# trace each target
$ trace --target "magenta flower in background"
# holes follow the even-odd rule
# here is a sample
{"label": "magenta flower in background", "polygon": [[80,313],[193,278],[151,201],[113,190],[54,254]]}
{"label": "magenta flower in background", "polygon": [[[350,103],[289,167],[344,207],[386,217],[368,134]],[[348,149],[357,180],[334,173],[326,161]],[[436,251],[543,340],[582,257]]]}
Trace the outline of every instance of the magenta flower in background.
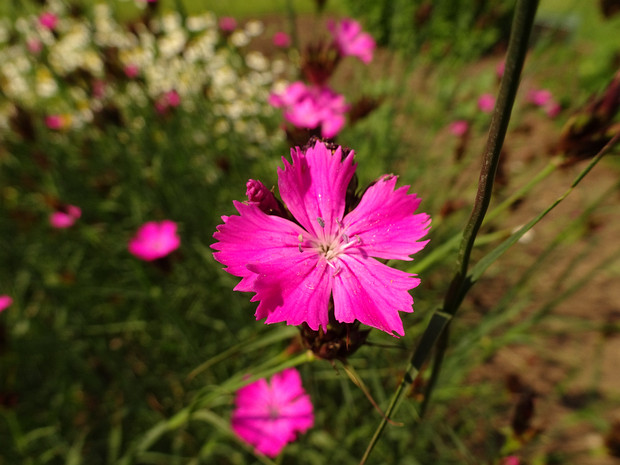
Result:
{"label": "magenta flower in background", "polygon": [[257,451],[271,457],[275,457],[281,452],[285,445],[295,440],[297,433],[304,433],[314,425],[313,406],[309,397],[302,385],[299,373],[295,368],[289,368],[273,376],[269,382],[265,379],[261,379],[240,389],[236,394],[235,407],[231,420],[233,432],[244,441],[254,446]]}
{"label": "magenta flower in background", "polygon": [[167,219],[160,222],[148,222],[141,226],[134,237],[129,241],[128,248],[130,253],[143,260],[150,261],[166,256],[175,250],[180,246],[180,239],[177,233],[177,224]]}
{"label": "magenta flower in background", "polygon": [[221,31],[229,33],[234,31],[236,29],[237,25],[237,24],[236,20],[232,17],[221,17],[219,20],[219,27]]}
{"label": "magenta flower in background", "polygon": [[173,89],[163,94],[155,103],[156,110],[161,114],[166,113],[169,108],[173,108],[179,106],[181,102],[180,96],[177,91]]}
{"label": "magenta flower in background", "polygon": [[374,49],[376,48],[376,43],[370,34],[363,32],[360,24],[356,21],[347,17],[337,24],[330,20],[327,24],[328,29],[332,34],[334,39],[334,43],[339,52],[343,56],[357,56],[363,63],[368,64],[372,61]]}
{"label": "magenta flower in background", "polygon": [[314,129],[320,126],[322,138],[331,138],[337,135],[345,124],[345,114],[348,110],[349,106],[342,95],[338,94],[326,86],[319,87],[315,86],[306,86],[302,81],[296,81],[289,85],[282,94],[270,94],[269,103],[276,108],[283,108],[285,119],[298,128]]}
{"label": "magenta flower in background", "polygon": [[449,127],[450,133],[458,137],[461,137],[466,134],[469,128],[469,124],[468,121],[464,120],[459,120],[452,122]]}
{"label": "magenta flower in background", "polygon": [[291,43],[291,39],[289,35],[285,32],[279,31],[274,34],[273,38],[273,42],[274,46],[281,48],[285,48],[289,47]]}
{"label": "magenta flower in background", "polygon": [[408,290],[417,287],[420,281],[415,275],[391,268],[376,259],[411,260],[410,256],[423,248],[428,241],[419,241],[427,234],[431,218],[425,213],[414,214],[421,200],[414,194],[407,194],[408,185],[395,189],[397,176],[384,175],[366,190],[357,206],[350,213],[345,212],[346,190],[355,172],[354,153],[343,154],[341,146],[332,151],[319,141],[304,152],[297,147],[291,150],[292,164],[283,158],[285,169],[278,169],[278,185],[280,194],[294,221],[263,210],[258,201],[233,202],[240,215],[223,216],[224,224],[217,227],[214,258],[226,266],[226,271],[243,279],[234,290],[256,293],[251,301],[260,301],[255,315],[258,320],[266,318],[266,323],[285,322],[291,326],[306,323],[312,330],[327,329],[331,298],[335,320],[345,323],[360,322],[390,333],[405,334],[399,312],[412,312],[413,300]]}
{"label": "magenta flower in background", "polygon": [[528,92],[527,97],[527,101],[537,106],[545,106],[553,100],[552,94],[549,90],[545,89],[533,89]]}
{"label": "magenta flower in background", "polygon": [[180,96],[177,91],[173,89],[173,90],[166,92],[164,96],[167,101],[168,105],[171,107],[177,107],[180,105],[181,101]]}
{"label": "magenta flower in background", "polygon": [[480,110],[485,113],[489,113],[492,112],[495,104],[495,97],[491,94],[487,94],[480,96],[477,103]]}
{"label": "magenta flower in background", "polygon": [[520,463],[520,461],[518,457],[514,455],[513,455],[505,457],[502,463],[502,465],[519,465]]}
{"label": "magenta flower in background", "polygon": [[550,118],[554,118],[560,113],[561,109],[561,105],[554,99],[552,94],[550,90],[544,89],[533,89],[528,92],[527,97],[527,101],[532,104],[541,107]]}
{"label": "magenta flower in background", "polygon": [[58,22],[58,17],[54,14],[50,12],[44,12],[39,16],[38,21],[41,26],[46,29],[53,30],[56,26]]}
{"label": "magenta flower in background", "polygon": [[140,70],[138,66],[135,64],[130,64],[124,67],[124,72],[127,77],[131,79],[132,79],[138,76]]}
{"label": "magenta flower in background", "polygon": [[50,115],[46,116],[45,121],[46,126],[50,129],[54,130],[58,130],[63,129],[63,128],[65,124],[65,119],[63,115],[57,114],[52,114],[54,115]]}
{"label": "magenta flower in background", "polygon": [[4,311],[6,309],[12,305],[13,301],[13,300],[10,296],[6,295],[0,295],[0,312]]}
{"label": "magenta flower in background", "polygon": [[81,217],[82,212],[80,208],[76,206],[72,205],[67,205],[52,213],[49,218],[50,225],[55,228],[59,229],[63,229],[68,228],[74,225],[77,220]]}

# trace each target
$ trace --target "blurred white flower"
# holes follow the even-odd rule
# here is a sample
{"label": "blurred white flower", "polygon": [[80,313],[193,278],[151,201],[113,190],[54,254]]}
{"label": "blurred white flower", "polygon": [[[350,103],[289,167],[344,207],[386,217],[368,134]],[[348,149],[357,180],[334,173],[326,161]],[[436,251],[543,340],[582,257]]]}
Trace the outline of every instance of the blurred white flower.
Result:
{"label": "blurred white flower", "polygon": [[264,26],[262,22],[258,20],[251,20],[247,22],[245,26],[245,30],[246,34],[250,37],[255,37],[261,35],[264,30]]}
{"label": "blurred white flower", "polygon": [[246,63],[248,67],[257,71],[266,71],[269,67],[269,62],[262,53],[255,51],[250,51],[246,56]]}
{"label": "blurred white flower", "polygon": [[250,40],[250,38],[247,34],[242,31],[236,31],[230,36],[230,40],[232,44],[236,47],[243,47],[249,44]]}

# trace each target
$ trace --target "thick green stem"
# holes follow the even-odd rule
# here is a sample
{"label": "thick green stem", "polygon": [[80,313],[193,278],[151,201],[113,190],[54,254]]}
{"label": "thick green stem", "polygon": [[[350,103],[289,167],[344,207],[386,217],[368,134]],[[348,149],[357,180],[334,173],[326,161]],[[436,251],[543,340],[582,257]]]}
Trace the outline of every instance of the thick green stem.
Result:
{"label": "thick green stem", "polygon": [[[453,280],[462,283],[466,274],[475,238],[482,224],[491,199],[495,176],[500,157],[501,148],[503,144],[520,79],[520,75],[526,55],[529,38],[539,0],[518,0],[516,7],[503,78],[500,85],[499,95],[492,118],[479,179],[478,189],[470,218],[465,227],[457,261],[458,272]],[[456,311],[456,308],[446,305],[445,310]],[[446,299],[446,304],[451,304],[450,300]]]}

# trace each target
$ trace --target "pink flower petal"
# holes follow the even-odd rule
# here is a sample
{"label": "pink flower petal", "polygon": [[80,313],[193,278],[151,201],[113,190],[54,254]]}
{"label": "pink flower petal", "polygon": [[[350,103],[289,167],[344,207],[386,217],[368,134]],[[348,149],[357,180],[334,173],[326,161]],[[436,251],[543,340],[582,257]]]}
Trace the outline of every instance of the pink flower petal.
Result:
{"label": "pink flower petal", "polygon": [[[416,195],[407,193],[409,186],[404,186],[395,190],[397,176],[387,175],[381,178],[366,191],[357,207],[344,218],[344,224],[350,238],[359,237],[361,243],[358,248],[369,256],[386,259],[411,260],[410,256],[424,248],[429,240],[417,242],[427,234],[430,224],[430,218],[426,213],[414,214],[421,201]],[[357,249],[352,249],[350,253],[354,253]]]}
{"label": "pink flower petal", "polygon": [[495,105],[495,97],[491,94],[486,93],[479,97],[478,102],[478,107],[481,111],[485,113],[489,113],[492,112]]}
{"label": "pink flower petal", "polygon": [[251,300],[260,302],[256,312],[257,320],[266,317],[265,323],[285,322],[289,325],[299,325],[306,322],[311,329],[318,330],[320,326],[326,329],[328,322],[328,314],[327,310],[332,289],[332,275],[334,271],[325,260],[319,259],[316,252],[307,250],[300,253],[298,249],[287,249],[288,254],[287,258],[272,260],[266,263],[256,263],[248,265],[248,269],[258,274],[254,286],[255,295]]}
{"label": "pink flower petal", "polygon": [[287,33],[280,31],[279,31],[274,34],[273,38],[273,42],[274,46],[281,48],[285,48],[289,47],[291,43],[291,39],[289,35]]}
{"label": "pink flower petal", "polygon": [[235,401],[236,407],[231,419],[233,431],[243,440],[254,446],[257,451],[271,457],[278,455],[287,443],[295,440],[297,433],[305,433],[314,423],[313,406],[301,383],[301,378],[297,370],[291,368],[273,376],[270,382],[262,379],[240,389],[237,393]]}
{"label": "pink flower petal", "polygon": [[469,125],[468,121],[464,120],[455,120],[457,121],[452,122],[449,127],[451,133],[457,137],[461,137],[465,135],[469,129]]}
{"label": "pink flower petal", "polygon": [[283,261],[288,257],[295,254],[299,255],[299,236],[306,232],[296,224],[286,219],[264,213],[256,203],[248,205],[240,202],[233,202],[240,216],[234,215],[224,218],[224,224],[217,227],[214,237],[218,242],[211,247],[219,251],[214,253],[214,259],[227,266],[226,271],[236,276],[244,278],[234,289],[241,291],[252,291],[257,275],[246,267],[249,264],[265,262],[273,259]]}
{"label": "pink flower petal", "polygon": [[319,238],[335,234],[344,212],[346,189],[355,171],[356,166],[353,162],[354,151],[350,152],[346,158],[342,161],[342,150],[339,146],[333,155],[323,143],[318,142],[314,147],[310,147],[305,154],[298,148],[291,149],[292,165],[283,157],[284,169],[278,168],[279,190],[282,199],[292,214],[307,231]]}
{"label": "pink flower petal", "polygon": [[376,44],[373,38],[368,34],[363,32],[360,24],[356,21],[350,18],[346,18],[337,24],[330,20],[327,25],[328,29],[332,34],[334,38],[334,42],[336,47],[342,56],[356,56],[367,65],[372,60],[373,54]]}
{"label": "pink flower petal", "polygon": [[41,14],[38,19],[39,23],[43,28],[51,30],[55,28],[58,22],[58,18],[54,13],[48,12],[46,11]]}
{"label": "pink flower petal", "polygon": [[237,25],[237,22],[235,18],[231,17],[221,17],[219,20],[219,28],[224,32],[232,32],[236,29]]}
{"label": "pink flower petal", "polygon": [[391,334],[396,333],[404,336],[404,328],[398,312],[412,312],[413,299],[408,291],[418,286],[420,281],[415,275],[394,269],[371,258],[364,258],[350,254],[340,256],[340,271],[334,278],[333,293],[335,317],[340,322],[352,322],[357,319],[364,324],[378,328]]}
{"label": "pink flower petal", "polygon": [[66,205],[59,210],[52,213],[49,218],[50,224],[53,228],[61,229],[68,228],[74,225],[77,220],[81,217],[82,212],[80,208],[76,206],[72,205]]}
{"label": "pink flower petal", "polygon": [[129,241],[128,248],[129,252],[141,259],[147,261],[151,261],[165,256],[169,254],[180,246],[180,239],[177,234],[177,224],[169,220],[165,220],[160,222],[147,222],[139,229],[134,237]]}
{"label": "pink flower petal", "polygon": [[4,311],[6,309],[12,305],[13,301],[13,300],[10,296],[6,295],[0,295],[0,312]]}

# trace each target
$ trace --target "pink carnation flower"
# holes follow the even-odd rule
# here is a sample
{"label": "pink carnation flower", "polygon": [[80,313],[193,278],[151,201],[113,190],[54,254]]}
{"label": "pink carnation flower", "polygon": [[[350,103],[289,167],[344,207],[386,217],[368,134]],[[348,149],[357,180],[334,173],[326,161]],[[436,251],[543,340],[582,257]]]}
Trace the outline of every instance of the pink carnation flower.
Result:
{"label": "pink carnation flower", "polygon": [[56,26],[58,22],[58,17],[54,14],[50,12],[43,12],[39,17],[38,19],[39,23],[42,27],[46,29],[53,30]]}
{"label": "pink carnation flower", "polygon": [[291,43],[291,39],[289,35],[285,32],[279,31],[274,34],[273,38],[273,42],[274,46],[281,48],[285,48],[289,47]]}
{"label": "pink carnation flower", "polygon": [[458,137],[460,137],[464,136],[467,132],[469,128],[469,123],[465,120],[459,120],[452,122],[449,127],[450,133]]}
{"label": "pink carnation flower", "polygon": [[74,225],[77,220],[81,217],[82,212],[80,208],[76,206],[72,205],[67,205],[56,211],[50,215],[49,220],[51,226],[58,229],[63,229],[68,228]]}
{"label": "pink carnation flower", "polygon": [[269,382],[265,379],[261,379],[240,389],[236,394],[235,403],[236,407],[232,415],[231,421],[233,430],[241,439],[255,447],[257,451],[271,457],[277,456],[282,450],[286,444],[295,440],[297,433],[304,433],[314,425],[313,407],[310,398],[302,386],[301,379],[298,371],[292,367],[273,376]]}
{"label": "pink carnation flower", "polygon": [[232,17],[221,17],[219,20],[219,27],[221,31],[229,33],[234,31],[236,29],[237,25],[237,24],[236,20]]}
{"label": "pink carnation flower", "polygon": [[124,71],[125,75],[129,78],[132,79],[138,76],[140,70],[137,64],[127,64],[129,65],[125,66]]}
{"label": "pink carnation flower", "polygon": [[527,96],[527,100],[534,105],[539,106],[545,106],[553,100],[552,94],[549,90],[545,89],[533,89],[528,92]]}
{"label": "pink carnation flower", "polygon": [[46,126],[50,129],[55,130],[62,130],[65,125],[65,118],[60,114],[52,114],[54,115],[50,115],[46,116],[45,121]]}
{"label": "pink carnation flower", "polygon": [[180,246],[180,239],[177,233],[177,225],[173,221],[167,220],[159,222],[148,222],[141,226],[134,237],[130,241],[128,245],[129,252],[141,259],[147,261],[151,261],[165,256],[169,254]]}
{"label": "pink carnation flower", "polygon": [[530,90],[527,95],[527,101],[532,104],[541,107],[550,118],[554,118],[560,113],[561,109],[561,105],[554,99],[552,94],[550,90],[544,89],[540,89],[538,90]]}
{"label": "pink carnation flower", "polygon": [[306,323],[312,330],[327,329],[330,304],[332,300],[335,320],[345,323],[360,322],[390,333],[405,334],[399,312],[412,312],[413,299],[408,291],[421,283],[415,275],[391,268],[376,259],[411,260],[410,255],[420,251],[428,241],[420,241],[428,232],[430,217],[425,213],[414,214],[421,200],[414,194],[407,194],[408,185],[396,189],[397,176],[384,175],[367,189],[354,209],[347,213],[345,207],[348,185],[355,173],[354,152],[344,153],[341,147],[332,150],[319,141],[304,152],[297,147],[291,150],[292,164],[283,158],[285,169],[278,169],[278,190],[291,215],[268,214],[252,197],[248,203],[233,202],[240,215],[225,216],[214,237],[218,242],[212,245],[215,259],[226,266],[226,271],[243,279],[234,290],[257,293],[251,300],[260,302],[255,315],[258,320],[266,318],[266,323],[285,322],[291,326]]}
{"label": "pink carnation flower", "polygon": [[485,113],[489,113],[492,112],[495,104],[495,97],[491,94],[486,93],[479,97],[478,102],[478,107],[481,111]]}
{"label": "pink carnation flower", "polygon": [[177,91],[173,89],[163,94],[155,103],[156,110],[161,114],[163,114],[167,112],[169,108],[173,108],[179,106],[181,102],[180,96]]}
{"label": "pink carnation flower", "polygon": [[514,455],[513,455],[505,457],[502,463],[502,465],[519,465],[520,463],[520,461],[518,457]]}
{"label": "pink carnation flower", "polygon": [[334,43],[339,52],[343,56],[357,56],[363,63],[368,64],[372,61],[374,49],[376,48],[376,43],[370,34],[362,32],[361,26],[357,21],[347,18],[336,24],[332,21],[328,22],[327,26],[334,38]]}
{"label": "pink carnation flower", "polygon": [[0,295],[0,312],[1,312],[11,306],[13,302],[13,300],[10,296],[6,295]]}
{"label": "pink carnation flower", "polygon": [[310,129],[321,127],[321,135],[325,138],[331,138],[337,135],[345,124],[345,114],[348,110],[349,106],[342,95],[338,94],[326,86],[319,87],[315,86],[307,86],[300,80],[289,85],[283,94],[270,94],[269,103],[275,107],[284,109],[284,118],[296,127]]}

